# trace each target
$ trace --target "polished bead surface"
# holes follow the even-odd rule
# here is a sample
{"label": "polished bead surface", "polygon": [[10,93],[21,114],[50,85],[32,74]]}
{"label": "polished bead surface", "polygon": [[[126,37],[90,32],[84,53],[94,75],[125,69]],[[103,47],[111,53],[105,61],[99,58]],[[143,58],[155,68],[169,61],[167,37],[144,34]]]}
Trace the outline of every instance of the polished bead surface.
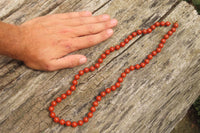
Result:
{"label": "polished bead surface", "polygon": [[51,106],[56,106],[57,104],[57,102],[56,101],[52,101],[51,104]]}
{"label": "polished bead surface", "polygon": [[105,97],[106,96],[106,92],[103,91],[100,93],[101,97]]}
{"label": "polished bead surface", "polygon": [[127,38],[128,40],[132,40],[133,36],[131,35],[130,34]]}
{"label": "polished bead surface", "polygon": [[56,114],[53,112],[51,112],[50,115],[51,118],[55,118]]}
{"label": "polished bead surface", "polygon": [[91,107],[90,110],[91,112],[95,112],[96,110],[96,108],[95,107]]}
{"label": "polished bead surface", "polygon": [[[79,75],[75,75],[74,79],[78,80],[80,77]],[[79,70],[79,72],[80,72],[80,71]]]}
{"label": "polished bead surface", "polygon": [[116,83],[115,84],[116,88],[119,88],[120,87],[120,83],[118,82]]}
{"label": "polished bead surface", "polygon": [[126,77],[126,73],[123,72],[121,75],[122,78]]}
{"label": "polished bead surface", "polygon": [[119,77],[121,78],[118,78],[118,82],[120,83],[123,82],[123,78]]}
{"label": "polished bead surface", "polygon": [[170,26],[171,24],[168,20],[165,24],[166,26]]}
{"label": "polished bead surface", "polygon": [[62,101],[62,98],[58,97],[57,99],[56,97],[56,102],[59,103]]}
{"label": "polished bead surface", "polygon": [[76,89],[76,88],[73,84],[70,88],[71,91],[75,91]]}
{"label": "polished bead surface", "polygon": [[[84,71],[82,70],[80,70],[79,73],[80,76],[84,74]],[[78,80],[78,79],[77,78],[77,80]]]}
{"label": "polished bead surface", "polygon": [[91,112],[89,112],[87,116],[90,118],[92,118],[93,117],[93,113]]}
{"label": "polished bead surface", "polygon": [[170,36],[174,33],[172,31],[168,31],[168,35]]}
{"label": "polished bead surface", "polygon": [[164,46],[161,42],[158,46],[159,48],[163,48]]}
{"label": "polished bead surface", "polygon": [[111,86],[111,90],[114,91],[116,90],[116,86]]}
{"label": "polished bead surface", "polygon": [[137,34],[139,35],[143,33],[142,32],[141,30],[137,30]]}
{"label": "polished bead surface", "polygon": [[105,91],[106,93],[110,93],[111,91],[110,87],[109,89],[108,87]]}
{"label": "polished bead surface", "polygon": [[140,65],[142,68],[145,67],[145,63],[141,63]]}
{"label": "polished bead surface", "polygon": [[59,122],[59,118],[57,117],[55,117],[54,120],[54,122],[58,123]]}
{"label": "polished bead surface", "polygon": [[147,30],[148,33],[151,33],[152,31],[151,27],[150,29],[149,27]]}
{"label": "polished bead surface", "polygon": [[157,48],[156,51],[157,53],[161,52],[161,48]]}
{"label": "polished bead surface", "polygon": [[62,94],[61,97],[62,99],[66,99],[67,95],[66,94]]}
{"label": "polished bead surface", "polygon": [[66,121],[65,125],[67,126],[71,126],[71,121]]}
{"label": "polished bead surface", "polygon": [[152,51],[152,55],[154,56],[158,54],[157,53],[156,51]]}
{"label": "polished bead surface", "polygon": [[93,106],[98,106],[98,101],[94,101],[93,104]]}
{"label": "polished bead surface", "polygon": [[135,33],[134,31],[132,34],[133,37],[136,37],[137,35],[136,31]]}
{"label": "polished bead surface", "polygon": [[77,85],[78,81],[77,80],[73,80],[72,83],[73,85]]}
{"label": "polished bead surface", "polygon": [[120,45],[120,47],[124,47],[125,46],[125,42],[121,42]]}
{"label": "polished bead surface", "polygon": [[95,69],[94,65],[93,67],[92,65],[90,68],[90,71],[94,71]]}
{"label": "polished bead surface", "polygon": [[100,66],[99,62],[98,64],[97,62],[95,65],[95,68],[99,68]]}
{"label": "polished bead surface", "polygon": [[160,24],[160,26],[165,26],[165,22],[163,21],[161,21]]}
{"label": "polished bead surface", "polygon": [[127,75],[130,71],[130,70],[129,68],[125,69],[124,73],[125,72]]}
{"label": "polished bead surface", "polygon": [[126,38],[124,41],[124,43],[128,43],[129,41],[130,40]]}
{"label": "polished bead surface", "polygon": [[111,54],[110,53],[110,50],[106,50],[105,53],[107,55]]}
{"label": "polished bead surface", "polygon": [[154,25],[152,25],[151,28],[153,30],[157,27]]}
{"label": "polished bead surface", "polygon": [[142,32],[143,34],[147,34],[147,30],[145,29],[143,29]]}
{"label": "polished bead surface", "polygon": [[106,58],[106,54],[102,54],[101,57],[101,58],[105,59]]}
{"label": "polished bead surface", "polygon": [[117,50],[121,49],[120,48],[120,45],[116,45],[115,48]]}
{"label": "polished bead surface", "polygon": [[54,110],[54,107],[50,106],[49,109],[50,113],[51,112]]}
{"label": "polished bead surface", "polygon": [[85,67],[87,68],[84,68],[84,72],[86,73],[89,72],[89,68]]}
{"label": "polished bead surface", "polygon": [[149,62],[149,59],[146,59],[144,60],[145,64],[149,64],[150,60]]}
{"label": "polished bead surface", "polygon": [[97,101],[101,101],[101,96],[97,96],[96,99]]}
{"label": "polished bead surface", "polygon": [[65,120],[62,119],[59,121],[60,125],[64,125],[65,124]]}
{"label": "polished bead surface", "polygon": [[155,25],[156,27],[160,26],[160,22],[156,22]]}
{"label": "polished bead surface", "polygon": [[140,65],[138,64],[136,64],[135,67],[136,69],[140,69]]}
{"label": "polished bead surface", "polygon": [[83,125],[83,121],[81,120],[79,120],[78,123],[79,126],[82,126]]}
{"label": "polished bead surface", "polygon": [[66,93],[68,96],[71,95],[72,91],[71,93],[71,90],[67,90]]}
{"label": "polished bead surface", "polygon": [[89,119],[88,117],[84,117],[83,120],[84,123],[86,123],[90,120]]}
{"label": "polished bead surface", "polygon": [[131,65],[129,68],[131,72],[132,71],[136,68],[135,67]]}
{"label": "polished bead surface", "polygon": [[114,47],[110,47],[110,52],[112,52],[116,49]]}
{"label": "polished bead surface", "polygon": [[177,27],[179,26],[177,22],[175,23],[174,23],[173,27],[175,28],[179,28]]}
{"label": "polished bead surface", "polygon": [[73,127],[77,127],[78,126],[77,122],[72,122],[71,125]]}
{"label": "polished bead surface", "polygon": [[150,61],[153,57],[150,53],[147,57]]}

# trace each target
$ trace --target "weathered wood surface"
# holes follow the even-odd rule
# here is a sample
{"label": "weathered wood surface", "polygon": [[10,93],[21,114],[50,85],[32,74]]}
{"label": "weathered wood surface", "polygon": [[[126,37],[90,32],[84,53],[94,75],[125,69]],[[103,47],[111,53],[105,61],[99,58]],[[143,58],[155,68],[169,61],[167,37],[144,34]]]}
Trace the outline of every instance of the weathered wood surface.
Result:
{"label": "weathered wood surface", "polygon": [[[35,17],[45,15],[51,13],[56,13],[86,10],[90,10],[96,15],[104,13],[108,13],[113,17],[118,19],[119,23],[112,38],[100,44],[90,48],[78,51],[78,52],[86,55],[89,59],[87,64],[72,69],[68,69],[52,72],[42,72],[29,69],[20,62],[3,56],[0,56],[0,132],[3,133],[20,133],[24,132],[33,133],[41,132],[78,133],[123,133],[170,132],[173,128],[184,116],[191,105],[200,93],[200,31],[200,19],[193,7],[185,2],[181,2],[177,0],[167,0],[163,1],[157,0],[122,0],[103,0],[99,1],[89,0],[85,1],[75,0],[72,1],[68,0],[48,0],[44,1],[34,0],[20,0],[14,1],[0,0],[0,18],[5,22],[20,24]],[[180,26],[177,31],[167,42],[161,53],[152,60],[145,68],[138,71],[131,72],[118,90],[110,94],[103,99],[93,117],[89,122],[81,127],[75,128],[61,126],[52,122],[47,109],[51,101],[66,91],[70,86],[73,76],[80,70],[94,63],[102,52],[106,49],[118,43],[134,30],[141,28],[147,28],[156,21],[162,20],[168,20],[172,22],[178,21]],[[149,52],[156,48],[159,41],[169,28],[158,28],[149,35],[134,38],[131,42],[117,52],[111,54],[97,71],[84,75],[80,80],[77,91],[56,107],[55,112],[64,119],[77,120],[84,117],[96,95],[103,90],[115,83],[121,72],[128,66],[141,62]]]}

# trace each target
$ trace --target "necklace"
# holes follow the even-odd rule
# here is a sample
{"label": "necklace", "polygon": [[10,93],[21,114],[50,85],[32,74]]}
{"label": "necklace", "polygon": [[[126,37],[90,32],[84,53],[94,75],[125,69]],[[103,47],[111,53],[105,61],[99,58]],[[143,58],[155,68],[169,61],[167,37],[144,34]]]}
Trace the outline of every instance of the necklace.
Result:
{"label": "necklace", "polygon": [[72,84],[69,90],[65,91],[67,92],[61,95],[61,96],[56,98],[55,100],[51,102],[51,104],[49,108],[50,113],[50,117],[52,118],[54,122],[58,123],[61,125],[71,126],[74,127],[81,126],[89,121],[89,119],[93,117],[93,114],[96,110],[96,108],[103,97],[104,97],[112,91],[115,91],[118,87],[119,89],[120,85],[123,81],[127,74],[136,69],[144,68],[150,61],[153,57],[157,55],[157,53],[160,53],[162,48],[163,48],[166,41],[176,30],[177,27],[178,29],[178,23],[176,22],[174,23],[172,28],[164,36],[161,40],[157,48],[148,55],[146,59],[142,62],[140,64],[132,65],[128,68],[126,68],[119,78],[118,79],[118,80],[114,85],[109,88],[105,89],[105,91],[102,91],[96,98],[92,105],[94,105],[90,108],[90,112],[81,120],[80,120],[77,122],[66,121],[57,117],[54,111],[54,107],[64,99],[66,99],[66,97],[72,94],[72,92],[76,90],[76,87],[78,83],[78,79],[84,74],[89,72],[90,71],[91,72],[100,67],[100,65],[106,57],[107,56],[112,52],[116,51],[125,46],[132,38],[142,34],[144,35],[152,32],[156,27],[163,26],[169,26],[172,24],[168,21],[166,22],[162,21],[161,22],[157,22],[148,28],[149,29],[138,30],[134,32],[125,39],[124,40],[124,41],[114,47],[111,47],[102,54],[101,55],[97,63],[93,66],[87,67],[82,70],[80,70],[78,74],[74,76],[74,81],[73,79]]}

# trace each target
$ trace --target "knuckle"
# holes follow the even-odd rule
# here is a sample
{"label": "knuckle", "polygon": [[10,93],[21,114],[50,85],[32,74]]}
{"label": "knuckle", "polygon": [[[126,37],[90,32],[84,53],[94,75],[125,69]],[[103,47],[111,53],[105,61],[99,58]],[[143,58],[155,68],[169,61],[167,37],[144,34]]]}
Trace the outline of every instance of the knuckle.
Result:
{"label": "knuckle", "polygon": [[95,39],[94,41],[93,37],[88,37],[87,39],[89,44],[95,44]]}
{"label": "knuckle", "polygon": [[95,26],[91,24],[92,25],[88,25],[87,28],[90,34],[96,33],[95,32]]}

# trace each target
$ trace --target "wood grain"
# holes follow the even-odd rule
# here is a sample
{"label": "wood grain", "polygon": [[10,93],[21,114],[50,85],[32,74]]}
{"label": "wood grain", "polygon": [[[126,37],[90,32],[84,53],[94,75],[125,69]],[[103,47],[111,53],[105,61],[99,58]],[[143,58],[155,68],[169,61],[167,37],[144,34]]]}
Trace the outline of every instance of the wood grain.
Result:
{"label": "wood grain", "polygon": [[[155,0],[135,0],[134,2],[130,0],[104,0],[98,1],[90,0],[84,1],[76,0],[72,1],[66,0],[60,0],[54,1],[48,0],[44,1],[34,0],[21,0],[9,2],[5,0],[0,1],[0,15],[2,21],[10,23],[20,24],[35,17],[53,13],[59,13],[84,10],[90,10],[96,15],[104,13],[110,14],[114,18],[118,19],[119,23],[112,38],[96,46],[75,52],[83,54],[88,57],[88,63],[82,66],[53,72],[43,72],[31,70],[22,64],[24,63],[2,56],[0,56],[0,119],[0,132],[5,133],[9,132],[13,133],[24,132],[35,133],[39,132],[72,133],[119,133],[170,132],[174,127],[184,116],[191,105],[200,93],[200,43],[199,45],[200,37],[200,19],[193,7],[185,2],[181,2],[177,0],[167,0],[163,1]],[[110,47],[115,45],[121,41],[132,32],[140,28],[147,28],[155,22],[162,20],[167,20],[171,22],[178,21],[180,26],[177,31],[167,42],[161,53],[157,56],[143,69],[132,72],[127,76],[121,87],[107,96],[102,100],[95,113],[93,118],[86,124],[81,127],[73,128],[57,125],[49,118],[48,107],[51,101],[62,94],[68,89],[75,74],[80,70],[95,63],[101,53]],[[170,28],[158,28],[151,34],[135,38],[123,48],[109,56],[98,70],[87,74],[81,78],[77,89],[74,93],[55,108],[56,114],[66,120],[76,121],[84,117],[88,111],[94,98],[102,91],[116,82],[121,73],[127,67],[141,62],[152,50],[156,48],[159,41]]]}

